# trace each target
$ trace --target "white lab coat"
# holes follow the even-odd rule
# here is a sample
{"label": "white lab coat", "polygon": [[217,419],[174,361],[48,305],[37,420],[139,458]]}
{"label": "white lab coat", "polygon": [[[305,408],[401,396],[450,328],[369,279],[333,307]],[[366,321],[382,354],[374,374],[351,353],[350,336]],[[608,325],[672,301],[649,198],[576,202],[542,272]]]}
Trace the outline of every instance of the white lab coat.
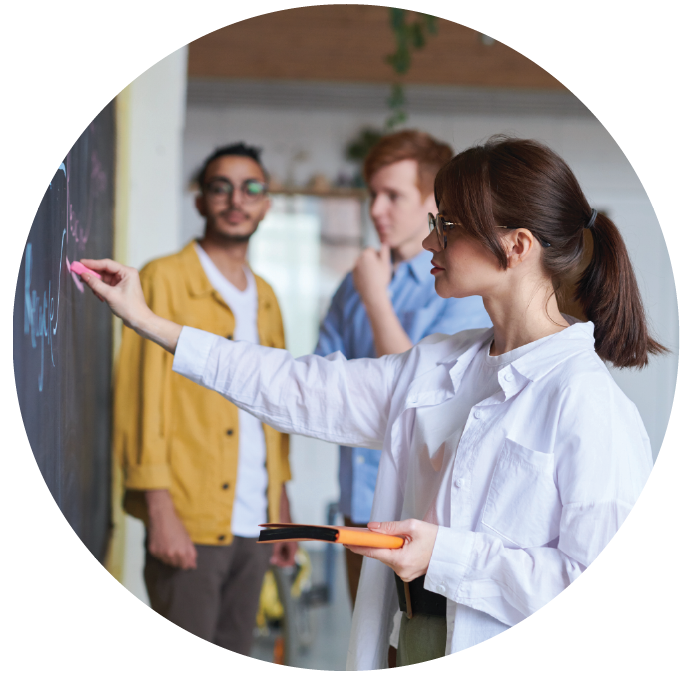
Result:
{"label": "white lab coat", "polygon": [[[440,527],[424,587],[447,597],[447,655],[469,646],[468,639],[456,625],[456,602],[483,611],[508,626],[519,622],[559,594],[596,558],[625,519],[641,491],[652,467],[650,443],[635,405],[620,391],[594,350],[593,323],[576,323],[499,371],[501,391],[476,405],[471,411],[454,461],[450,527]],[[463,372],[493,329],[464,331],[452,336],[432,335],[404,354],[346,361],[339,352],[323,358],[312,355],[295,359],[287,351],[232,341],[198,330],[183,328],[172,369],[221,394],[278,430],[319,438],[348,446],[382,449],[371,520],[382,521],[404,519],[412,486],[406,483],[411,457],[430,453],[410,450],[416,410],[443,402],[463,388]],[[381,562],[365,558],[353,615],[347,666],[349,670],[385,668],[390,633],[397,602],[392,571]],[[492,456],[497,460],[478,524],[469,528],[464,520],[462,480],[476,456]]]}

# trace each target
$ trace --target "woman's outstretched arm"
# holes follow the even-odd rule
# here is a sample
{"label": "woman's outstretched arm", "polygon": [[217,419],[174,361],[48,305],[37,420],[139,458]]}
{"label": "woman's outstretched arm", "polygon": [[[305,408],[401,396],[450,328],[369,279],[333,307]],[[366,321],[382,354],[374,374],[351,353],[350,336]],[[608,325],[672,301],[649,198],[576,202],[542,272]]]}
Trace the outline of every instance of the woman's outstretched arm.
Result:
{"label": "woman's outstretched arm", "polygon": [[141,287],[137,270],[110,260],[82,260],[83,264],[101,275],[103,280],[87,273],[82,275],[85,281],[125,324],[143,337],[152,340],[175,356],[172,370],[217,393],[279,431],[309,436],[344,445],[378,449],[382,447],[391,406],[391,398],[399,365],[407,355],[388,355],[380,359],[363,359],[346,361],[340,352],[327,357],[308,356],[295,359],[285,350],[229,340],[201,330],[185,327],[157,316],[147,306]]}

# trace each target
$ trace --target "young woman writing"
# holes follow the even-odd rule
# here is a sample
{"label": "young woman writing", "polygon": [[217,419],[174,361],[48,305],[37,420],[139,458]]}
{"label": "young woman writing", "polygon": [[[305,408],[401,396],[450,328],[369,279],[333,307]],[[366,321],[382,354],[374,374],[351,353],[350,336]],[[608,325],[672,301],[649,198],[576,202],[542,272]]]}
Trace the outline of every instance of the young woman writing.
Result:
{"label": "young woman writing", "polygon": [[[85,274],[88,285],[131,327],[176,355],[172,369],[221,394],[275,428],[347,445],[382,449],[370,529],[408,537],[400,551],[351,548],[373,559],[365,560],[354,612],[348,660],[348,669],[385,668],[390,635],[398,642],[398,663],[409,664],[459,651],[493,636],[524,619],[565,589],[599,554],[623,522],[642,489],[653,464],[649,442],[637,410],[612,379],[603,361],[622,367],[643,367],[651,354],[665,351],[649,334],[633,271],[622,238],[612,221],[590,208],[572,172],[560,157],[535,141],[496,137],[455,157],[438,173],[434,189],[440,214],[430,217],[431,230],[423,245],[431,253],[436,289],[441,297],[481,295],[494,327],[429,337],[403,354],[348,361],[341,356],[293,358],[285,351],[232,341],[155,317],[145,306],[136,271],[108,260],[82,262],[103,275],[103,282]],[[575,296],[590,321],[582,324],[560,312],[557,295],[576,278]],[[583,271],[585,230],[592,234],[592,259]]]}

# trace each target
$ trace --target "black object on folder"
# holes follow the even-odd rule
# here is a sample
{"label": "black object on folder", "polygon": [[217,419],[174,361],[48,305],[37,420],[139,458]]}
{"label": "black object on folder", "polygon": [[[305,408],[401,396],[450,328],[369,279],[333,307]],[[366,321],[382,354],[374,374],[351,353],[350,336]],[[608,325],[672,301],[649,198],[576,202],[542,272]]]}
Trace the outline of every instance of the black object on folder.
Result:
{"label": "black object on folder", "polygon": [[313,540],[335,542],[339,533],[337,529],[325,527],[314,526],[296,525],[298,526],[262,529],[257,542],[304,540]]}

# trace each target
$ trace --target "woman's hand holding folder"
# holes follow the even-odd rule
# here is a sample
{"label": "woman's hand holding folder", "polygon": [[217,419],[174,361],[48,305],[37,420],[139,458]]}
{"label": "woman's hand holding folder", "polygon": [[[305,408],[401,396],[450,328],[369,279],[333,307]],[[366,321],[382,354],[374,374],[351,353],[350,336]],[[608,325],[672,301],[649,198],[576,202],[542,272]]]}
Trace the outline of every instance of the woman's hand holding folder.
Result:
{"label": "woman's hand holding folder", "polygon": [[262,543],[267,542],[278,543],[289,541],[317,540],[343,544],[354,553],[380,560],[392,569],[404,581],[411,581],[427,572],[434,547],[438,529],[437,525],[414,519],[409,519],[404,521],[380,522],[370,522],[366,528],[343,527],[320,525],[310,525],[287,523],[275,523],[263,524],[258,541]]}
{"label": "woman's hand holding folder", "polygon": [[399,549],[390,549],[374,548],[346,545],[352,552],[379,560],[391,568],[403,581],[408,582],[426,573],[430,562],[438,530],[438,525],[413,519],[403,521],[381,522],[370,522],[367,526],[370,531],[385,534],[402,536],[406,539],[404,545]]}

